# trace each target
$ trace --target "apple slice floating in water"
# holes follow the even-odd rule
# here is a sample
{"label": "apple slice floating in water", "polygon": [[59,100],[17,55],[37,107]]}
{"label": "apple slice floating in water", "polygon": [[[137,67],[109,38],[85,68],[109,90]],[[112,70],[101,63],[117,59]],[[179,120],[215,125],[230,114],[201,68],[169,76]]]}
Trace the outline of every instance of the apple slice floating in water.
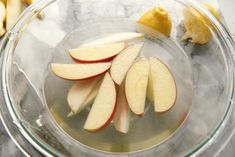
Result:
{"label": "apple slice floating in water", "polygon": [[140,33],[130,32],[126,32],[122,33],[117,33],[106,36],[107,37],[97,39],[87,43],[80,45],[83,47],[87,47],[99,45],[111,43],[122,42],[131,42],[140,40],[144,38],[144,35]]}
{"label": "apple slice floating in water", "polygon": [[114,125],[116,130],[123,133],[127,133],[129,129],[130,120],[131,112],[126,99],[125,94],[125,86],[122,84],[119,88],[117,104],[117,108],[114,117]]}
{"label": "apple slice floating in water", "polygon": [[153,86],[153,81],[151,76],[150,75],[149,73],[148,85],[147,88],[147,92],[146,96],[149,101],[154,102]]}
{"label": "apple slice floating in water", "polygon": [[[135,61],[140,53],[143,46],[143,42],[135,43],[131,43],[127,48],[128,42],[135,41],[143,39],[143,34],[135,33],[118,33],[85,44],[76,49],[71,49],[70,54],[72,58],[82,63],[74,64],[60,64],[52,63],[51,66],[53,72],[58,76],[64,79],[71,80],[78,80],[70,89],[67,96],[67,100],[71,111],[68,115],[68,117],[72,116],[80,112],[89,105],[93,104],[84,125],[84,129],[91,132],[99,131],[109,125],[113,118],[114,121],[114,126],[116,130],[122,133],[127,133],[129,129],[131,112],[139,116],[144,114],[146,95],[149,100],[154,102],[154,106],[155,112],[160,113],[168,111],[175,103],[177,96],[177,90],[174,78],[167,66],[158,59],[152,57],[148,60],[143,60]],[[117,95],[115,83],[120,87]],[[100,74],[105,74],[101,84],[100,78],[101,80]],[[115,58],[112,62],[103,62]],[[110,68],[110,74],[107,72]]]}
{"label": "apple slice floating in water", "polygon": [[70,49],[69,51],[72,58],[79,62],[84,63],[92,63],[108,61],[112,59],[123,50],[125,49],[126,45],[126,43],[124,42],[120,42],[118,43],[113,43],[100,45],[87,47],[80,47],[76,49]]}
{"label": "apple slice floating in water", "polygon": [[146,60],[142,60],[133,64],[127,74],[125,84],[125,92],[127,101],[132,112],[136,113],[135,114],[140,116],[143,115],[144,111],[146,95],[146,91],[147,87],[149,70],[149,62]]}
{"label": "apple slice floating in water", "polygon": [[98,87],[99,87],[98,83],[100,79],[101,78],[94,78],[96,79],[92,79],[81,81],[76,82],[71,88],[68,93],[67,97],[67,101],[71,111],[68,115],[68,117],[75,115],[80,112],[86,107],[91,104],[91,101],[94,100],[95,97],[98,91]]}
{"label": "apple slice floating in water", "polygon": [[88,96],[83,103],[82,106],[86,106],[87,108],[87,106],[92,104],[92,103],[96,97],[98,93],[100,85],[99,82],[97,86],[96,84],[96,86]]}
{"label": "apple slice floating in water", "polygon": [[73,80],[84,80],[88,79],[93,78],[100,75],[104,73],[110,68],[111,64],[112,63],[105,62],[107,63],[102,63],[84,64],[59,64],[53,63],[51,64],[52,70],[56,75],[64,79]]}
{"label": "apple slice floating in water", "polygon": [[177,90],[174,78],[173,76],[166,65],[162,63],[159,59],[154,58],[150,58],[150,76],[152,80],[152,85],[154,100],[154,104],[155,112],[160,113],[162,113],[168,111],[175,103],[177,95]]}
{"label": "apple slice floating in water", "polygon": [[138,56],[140,52],[142,47],[143,47],[143,43],[139,43],[134,45],[133,45],[127,48],[116,57],[113,61],[111,66],[110,73],[113,79],[116,84],[120,85],[125,77],[126,74],[129,69],[135,60]]}
{"label": "apple slice floating in water", "polygon": [[100,130],[104,128],[111,122],[114,115],[116,109],[116,105],[117,97],[116,88],[114,83],[109,73],[106,73],[97,95],[88,116],[84,126],[84,129],[88,131],[96,131]]}

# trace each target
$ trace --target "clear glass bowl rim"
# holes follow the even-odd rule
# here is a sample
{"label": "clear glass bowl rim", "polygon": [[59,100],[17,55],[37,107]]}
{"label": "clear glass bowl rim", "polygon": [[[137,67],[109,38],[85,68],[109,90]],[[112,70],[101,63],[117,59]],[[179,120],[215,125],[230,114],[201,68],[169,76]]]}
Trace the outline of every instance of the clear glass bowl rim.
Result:
{"label": "clear glass bowl rim", "polygon": [[[54,152],[45,147],[42,143],[38,142],[34,137],[32,137],[25,127],[20,121],[11,103],[11,98],[9,91],[9,86],[7,86],[8,82],[8,73],[7,69],[9,68],[7,61],[10,56],[11,52],[13,52],[14,48],[17,43],[17,38],[16,40],[17,35],[25,24],[28,19],[36,13],[51,3],[55,2],[57,0],[42,0],[36,2],[25,10],[18,19],[14,26],[8,31],[3,40],[0,51],[1,52],[2,72],[1,70],[2,76],[1,81],[3,89],[2,93],[7,107],[12,119],[17,126],[21,133],[28,142],[41,153],[46,156],[62,156],[58,152]],[[230,86],[228,98],[228,102],[229,104],[226,110],[226,112],[222,120],[210,135],[194,148],[185,154],[184,156],[188,156],[195,155],[200,152],[207,148],[208,142],[216,138],[220,133],[223,130],[221,126],[225,125],[228,121],[230,117],[233,112],[233,104],[232,100],[234,96],[233,85],[234,87],[234,65],[233,58],[235,50],[235,45],[233,40],[231,36],[227,30],[224,25],[223,25],[207,10],[200,4],[194,0],[183,1],[181,0],[174,0],[177,2],[182,4],[186,6],[190,6],[194,8],[200,12],[208,18],[218,30],[221,34],[221,36],[224,40],[231,53],[226,55],[227,59],[230,59],[231,65],[228,70]],[[9,129],[7,123],[6,125],[6,120],[2,114],[0,117],[6,130],[14,142],[27,157],[30,154],[24,148],[14,137]],[[15,123],[15,122],[19,122],[20,123]]]}

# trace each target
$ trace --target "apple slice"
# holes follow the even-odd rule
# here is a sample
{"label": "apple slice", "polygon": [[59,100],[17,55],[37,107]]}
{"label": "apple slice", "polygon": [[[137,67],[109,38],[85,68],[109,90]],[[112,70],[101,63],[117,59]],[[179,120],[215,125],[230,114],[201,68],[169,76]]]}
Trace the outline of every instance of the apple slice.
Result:
{"label": "apple slice", "polygon": [[148,100],[152,102],[154,102],[153,86],[153,82],[152,77],[151,78],[149,74],[148,84],[147,89],[147,94],[146,95]]}
{"label": "apple slice", "polygon": [[88,79],[93,78],[100,75],[104,73],[110,68],[111,64],[111,63],[106,62],[108,63],[103,63],[85,64],[59,64],[53,63],[51,64],[52,70],[56,75],[64,79],[73,80],[84,80]]}
{"label": "apple slice", "polygon": [[118,43],[113,43],[102,45],[87,47],[82,47],[75,49],[70,49],[69,52],[73,59],[79,62],[86,63],[91,63],[108,61],[110,60],[123,50],[125,49],[126,45],[126,43],[124,42],[120,42]]}
{"label": "apple slice", "polygon": [[136,114],[140,116],[143,115],[144,111],[146,95],[146,91],[147,87],[149,70],[149,62],[146,60],[142,60],[133,64],[127,74],[125,84],[125,90],[127,101],[131,110]]}
{"label": "apple slice", "polygon": [[[98,85],[99,78],[95,79],[91,79],[83,81],[79,81],[74,84],[69,91],[67,97],[67,101],[69,106],[71,110],[71,111],[68,115],[68,117],[72,116],[78,113],[84,109],[88,104],[89,106],[89,101],[87,100],[89,97],[89,100],[93,98],[95,94],[96,93],[97,93],[98,89],[96,89]],[[94,94],[92,94],[93,92]]]}
{"label": "apple slice", "polygon": [[98,83],[91,93],[90,93],[83,103],[82,106],[87,107],[89,104],[90,106],[92,102],[93,102],[97,95],[99,90],[100,84],[101,83]]}
{"label": "apple slice", "polygon": [[77,114],[83,110],[87,107],[91,105],[94,101],[95,97],[96,98],[99,88],[99,86],[96,86],[92,92],[91,90],[91,92],[81,105],[79,107],[79,111],[76,113],[75,113],[71,111],[67,116],[68,118],[73,116]]}
{"label": "apple slice", "polygon": [[154,98],[154,104],[155,112],[160,113],[162,113],[168,111],[175,103],[177,95],[177,91],[175,81],[173,76],[166,65],[162,63],[159,59],[154,58],[150,58],[150,77],[152,78],[153,88],[152,86]]}
{"label": "apple slice", "polygon": [[130,32],[125,32],[123,33],[118,33],[109,35],[103,38],[98,38],[100,39],[94,40],[92,41],[81,45],[82,47],[86,47],[89,46],[87,47],[98,45],[106,44],[110,43],[123,42],[130,42],[140,40],[144,38],[144,35],[140,33]]}
{"label": "apple slice", "polygon": [[125,95],[125,86],[122,84],[119,89],[118,96],[117,104],[117,108],[114,117],[114,125],[116,130],[123,133],[127,133],[129,129],[130,119],[130,113],[131,115],[130,109],[127,102]]}
{"label": "apple slice", "polygon": [[111,66],[110,73],[115,83],[119,85],[121,84],[123,80],[126,75],[127,72],[139,54],[141,50],[142,46],[143,48],[143,43],[139,43],[131,46],[127,48],[114,59]]}
{"label": "apple slice", "polygon": [[109,73],[106,73],[97,95],[91,109],[87,119],[84,126],[84,129],[88,131],[97,131],[102,129],[106,127],[112,120],[113,116],[115,112],[116,107],[116,103],[117,95],[115,85]]}

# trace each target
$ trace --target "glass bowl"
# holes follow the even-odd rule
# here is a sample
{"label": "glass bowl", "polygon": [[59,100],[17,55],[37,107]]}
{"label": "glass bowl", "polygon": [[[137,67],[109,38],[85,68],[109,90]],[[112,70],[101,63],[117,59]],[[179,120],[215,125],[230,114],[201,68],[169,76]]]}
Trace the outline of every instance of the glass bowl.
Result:
{"label": "glass bowl", "polygon": [[[85,1],[43,0],[36,3],[27,9],[12,28],[6,35],[2,45],[1,68],[2,72],[1,79],[2,95],[1,118],[7,131],[18,146],[25,154],[34,155],[40,153],[47,156],[91,156],[157,156],[182,156],[197,155],[201,153],[216,153],[217,151],[208,151],[213,142],[216,146],[212,148],[216,150],[217,142],[227,140],[234,124],[230,122],[234,117],[233,107],[234,65],[233,61],[234,45],[229,34],[221,23],[199,4],[193,1],[169,0],[137,0],[126,1],[122,0],[99,0]],[[177,99],[173,108],[165,114],[157,115],[153,112],[153,106],[147,100],[144,117],[140,118],[132,114],[130,128],[128,134],[123,134],[116,132],[112,123],[103,130],[96,133],[91,133],[84,131],[83,126],[89,111],[89,107],[78,115],[71,118],[66,118],[69,110],[66,100],[67,91],[74,82],[60,79],[52,73],[50,64],[54,62],[65,63],[73,62],[67,52],[67,48],[74,48],[86,42],[115,33],[126,32],[136,32],[136,22],[140,15],[159,4],[168,11],[172,21],[172,32],[170,38],[165,37],[156,32],[145,36],[145,45],[143,49],[143,55],[147,58],[153,56],[159,58],[167,65],[174,75],[177,87]],[[209,43],[202,45],[194,44],[188,41],[180,40],[185,31],[183,24],[183,11],[188,8],[193,9],[205,18],[212,34],[212,38]],[[226,129],[230,131],[225,137],[223,133]]]}

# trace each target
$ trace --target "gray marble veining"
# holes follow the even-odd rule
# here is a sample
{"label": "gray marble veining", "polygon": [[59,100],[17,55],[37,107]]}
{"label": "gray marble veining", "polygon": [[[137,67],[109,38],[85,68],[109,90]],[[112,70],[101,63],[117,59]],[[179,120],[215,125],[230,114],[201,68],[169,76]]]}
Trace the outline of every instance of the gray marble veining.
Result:
{"label": "gray marble veining", "polygon": [[[2,157],[17,156],[15,157],[22,156],[23,156],[10,139],[7,134],[4,130],[1,124],[0,126],[0,156]],[[65,24],[63,29],[57,27],[51,23],[49,24],[56,27],[51,28],[56,32],[58,32],[58,34],[56,34],[55,39],[60,39],[64,37],[66,31],[71,29],[80,25],[79,19],[78,16],[80,13],[73,12],[71,9],[71,11],[74,15],[75,16],[70,16],[70,18],[66,18],[66,19],[68,23],[73,23],[69,21],[75,20],[77,21],[73,27],[73,25],[69,25],[65,26]],[[208,75],[208,77],[212,77],[211,74],[214,77],[220,77],[216,75],[218,74],[212,74],[207,71],[206,67],[201,66],[197,61],[197,59],[201,61],[200,55],[196,54],[191,54],[195,59],[194,65],[196,70],[198,70],[198,73],[201,72]],[[231,147],[235,146],[235,136],[224,150],[218,155],[220,156],[229,157],[234,156],[234,149]],[[92,7],[97,7],[92,5],[92,0],[90,1],[86,1],[87,5],[88,6],[84,5],[82,7],[78,5],[75,7],[80,8],[75,10],[81,10],[84,14],[88,14],[88,15],[92,14]],[[131,2],[126,2],[126,3],[123,11],[119,11],[121,12],[117,13],[124,16],[124,11],[126,15],[131,15],[135,16],[135,15],[131,14],[137,10],[131,10]],[[42,43],[44,38],[49,38],[51,37],[42,30],[42,32],[39,32],[32,30],[32,32],[39,40],[42,39],[41,41]],[[191,134],[204,134],[204,132],[207,132],[207,124],[209,123],[204,122],[200,122],[202,123],[201,128],[195,128],[195,132]],[[110,10],[110,8],[107,8],[101,11],[97,14],[93,16],[98,16],[102,17],[106,14],[112,14],[114,10]],[[222,91],[223,89],[219,83],[221,81],[214,82],[219,86],[211,88],[215,91]],[[56,40],[49,40],[54,42],[52,42],[47,43],[47,44],[52,47],[56,45],[58,41]],[[199,96],[207,95],[212,96],[208,91],[205,91],[205,93],[199,93]],[[74,0],[76,6],[76,2],[79,2],[83,0]],[[189,50],[191,51],[193,47],[189,45]],[[101,0],[100,4],[102,7],[104,5],[102,1]],[[197,116],[202,116],[200,112],[199,112]],[[40,27],[44,28],[44,26],[40,24]],[[67,5],[71,5],[73,4],[65,3]],[[53,15],[53,12],[51,16],[59,16],[57,15]],[[42,38],[41,34],[45,35]],[[36,26],[39,23],[35,23]],[[208,115],[208,118],[210,118],[210,115]],[[170,145],[174,147],[176,146],[174,145]],[[208,63],[204,62],[206,63],[204,64],[210,64]],[[213,50],[214,49],[210,50],[212,52]],[[210,82],[206,82],[204,83],[208,83]],[[218,67],[213,67],[216,68]],[[202,88],[204,87],[199,87]],[[217,95],[219,94],[218,92]],[[213,100],[216,101],[218,100]]]}
{"label": "gray marble veining", "polygon": [[23,156],[23,155],[10,138],[6,132],[1,122],[0,124],[0,156],[3,157],[19,157]]}

